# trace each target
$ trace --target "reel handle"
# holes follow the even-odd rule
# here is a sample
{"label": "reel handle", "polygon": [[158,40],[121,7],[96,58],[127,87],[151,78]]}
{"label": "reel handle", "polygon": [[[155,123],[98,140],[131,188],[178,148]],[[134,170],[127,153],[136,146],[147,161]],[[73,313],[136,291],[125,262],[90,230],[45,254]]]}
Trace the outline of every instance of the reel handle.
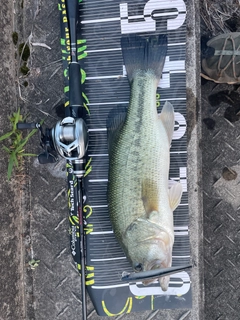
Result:
{"label": "reel handle", "polygon": [[17,128],[18,130],[33,129],[37,129],[41,126],[40,125],[39,123],[33,123],[35,122],[29,123],[24,122],[22,123],[17,123]]}

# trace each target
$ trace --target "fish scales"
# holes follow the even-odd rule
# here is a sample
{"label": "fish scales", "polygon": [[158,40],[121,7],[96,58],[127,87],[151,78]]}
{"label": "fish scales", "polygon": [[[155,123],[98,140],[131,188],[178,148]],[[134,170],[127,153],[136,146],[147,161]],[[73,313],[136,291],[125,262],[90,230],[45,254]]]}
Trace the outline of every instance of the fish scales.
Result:
{"label": "fish scales", "polygon": [[[144,207],[142,197],[142,186],[145,181],[152,181],[150,187],[149,194],[156,195],[156,189],[167,190],[169,154],[169,147],[166,132],[160,125],[157,113],[156,102],[156,80],[151,71],[149,74],[141,74],[137,75],[132,85],[131,92],[130,102],[126,121],[120,133],[111,155],[112,159],[110,163],[110,180],[112,184],[109,190],[110,198],[109,204],[111,213],[113,213],[111,218],[114,222],[115,226],[115,233],[118,238],[118,233],[123,233],[130,224],[139,217],[146,217],[146,213]],[[161,198],[167,196],[166,192],[162,192],[160,196],[159,202],[161,202]],[[159,200],[152,198],[153,202]],[[121,220],[117,218],[121,215]],[[161,163],[166,164],[162,167]]]}
{"label": "fish scales", "polygon": [[[123,56],[131,89],[129,105],[125,119],[120,116],[113,122],[113,126],[109,131],[109,173],[108,204],[111,221],[115,235],[136,272],[171,267],[172,260],[172,247],[174,242],[173,219],[173,211],[181,201],[182,189],[180,183],[168,189],[168,181],[170,158],[169,150],[174,128],[174,112],[171,104],[166,102],[160,115],[157,114],[156,99],[156,89],[161,76],[167,49],[166,36],[152,37],[148,40],[132,35],[122,40],[122,46]],[[162,289],[167,290],[169,279],[169,275],[159,279]]]}

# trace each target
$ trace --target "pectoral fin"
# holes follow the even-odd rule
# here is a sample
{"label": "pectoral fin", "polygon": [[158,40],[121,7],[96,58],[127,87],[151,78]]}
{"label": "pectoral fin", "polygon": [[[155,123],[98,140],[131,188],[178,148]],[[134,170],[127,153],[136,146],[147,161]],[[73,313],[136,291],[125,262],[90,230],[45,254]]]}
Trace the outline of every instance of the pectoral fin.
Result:
{"label": "pectoral fin", "polygon": [[172,184],[174,185],[169,189],[169,200],[170,206],[173,212],[176,208],[177,208],[181,201],[182,193],[182,187],[181,183],[176,182],[176,183]]}
{"label": "pectoral fin", "polygon": [[169,141],[169,145],[171,145],[172,138],[174,130],[175,119],[174,114],[174,109],[171,103],[167,101],[166,101],[163,107],[160,116],[159,114],[159,119],[160,119],[166,131]]}

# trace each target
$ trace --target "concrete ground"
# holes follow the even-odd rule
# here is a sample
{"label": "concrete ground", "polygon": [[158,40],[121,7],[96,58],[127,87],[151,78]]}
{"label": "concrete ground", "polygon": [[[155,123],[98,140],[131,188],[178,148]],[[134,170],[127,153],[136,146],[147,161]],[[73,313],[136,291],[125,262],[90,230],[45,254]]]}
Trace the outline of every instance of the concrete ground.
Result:
{"label": "concrete ground", "polygon": [[[192,273],[193,289],[193,310],[160,311],[147,311],[142,314],[121,315],[112,319],[163,319],[168,320],[239,319],[239,251],[239,206],[238,191],[240,170],[238,152],[239,146],[238,121],[232,121],[225,117],[228,107],[238,108],[226,102],[216,104],[208,97],[223,90],[226,96],[233,92],[238,97],[238,88],[233,86],[217,85],[208,81],[202,83],[202,105],[200,101],[199,52],[199,10],[197,0],[194,6],[189,2],[189,17],[196,17],[188,22],[187,94],[188,98],[188,152],[189,156],[188,177],[192,258],[194,266]],[[66,182],[63,162],[47,167],[40,166],[36,161],[28,158],[24,164],[24,170],[17,173],[10,183],[6,178],[8,160],[6,153],[0,148],[1,173],[2,181],[0,188],[1,200],[0,229],[1,248],[0,301],[0,320],[14,320],[81,319],[81,305],[80,278],[70,256],[66,200]],[[44,119],[47,126],[51,126],[56,119],[55,108],[63,99],[63,86],[61,56],[61,50],[59,42],[59,16],[56,2],[45,3],[41,1],[3,2],[0,7],[1,44],[0,48],[1,58],[0,75],[1,87],[0,136],[9,130],[8,116],[19,107],[25,113],[30,112],[29,120]],[[26,77],[18,71],[23,64],[19,59],[19,45],[28,41],[31,52],[28,62],[31,71]],[[90,300],[88,300],[88,318],[92,320],[102,319],[96,313]],[[34,140],[27,151],[38,153],[39,149]],[[33,271],[28,262],[40,259],[39,265]],[[18,31],[18,42],[14,45],[12,37],[13,31]],[[39,109],[49,114],[41,113]]]}

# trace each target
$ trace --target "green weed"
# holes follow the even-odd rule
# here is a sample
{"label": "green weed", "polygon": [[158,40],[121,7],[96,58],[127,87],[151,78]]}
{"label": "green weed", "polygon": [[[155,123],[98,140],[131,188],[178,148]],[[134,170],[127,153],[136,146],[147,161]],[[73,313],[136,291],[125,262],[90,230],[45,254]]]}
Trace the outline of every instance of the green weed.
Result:
{"label": "green weed", "polygon": [[23,132],[17,129],[17,126],[18,122],[23,122],[26,118],[27,117],[24,118],[20,113],[20,109],[18,109],[18,111],[13,113],[13,115],[9,118],[12,128],[13,129],[9,132],[0,137],[0,141],[2,141],[8,139],[12,142],[10,142],[10,147],[3,146],[3,148],[9,155],[9,159],[7,175],[8,180],[10,180],[14,165],[17,169],[21,169],[23,162],[23,157],[30,156],[36,156],[36,154],[26,153],[25,152],[25,146],[29,140],[31,136],[32,136],[36,133],[38,129],[34,129],[25,137],[23,137]]}
{"label": "green weed", "polygon": [[39,266],[40,260],[37,260],[33,259],[28,262],[28,263],[31,269],[34,270]]}

